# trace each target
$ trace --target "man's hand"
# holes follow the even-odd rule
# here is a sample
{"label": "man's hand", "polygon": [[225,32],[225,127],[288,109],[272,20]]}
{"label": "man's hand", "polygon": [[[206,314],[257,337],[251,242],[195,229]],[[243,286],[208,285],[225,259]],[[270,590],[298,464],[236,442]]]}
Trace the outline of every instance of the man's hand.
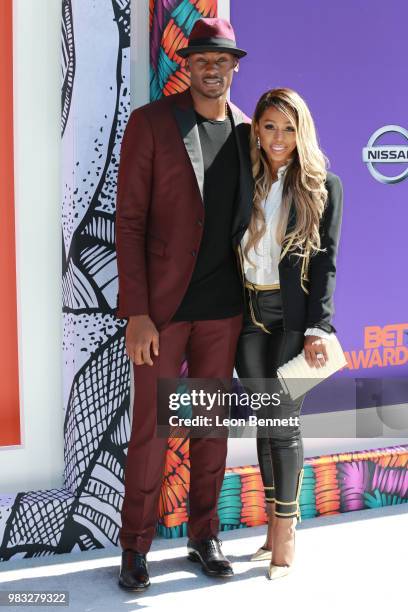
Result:
{"label": "man's hand", "polygon": [[320,368],[325,365],[326,361],[328,361],[328,357],[326,347],[326,340],[318,336],[312,335],[305,336],[304,348],[305,358],[308,364],[312,367]]}
{"label": "man's hand", "polygon": [[126,350],[129,357],[136,365],[141,365],[145,364],[153,366],[150,349],[152,344],[153,352],[155,356],[159,356],[159,334],[153,322],[148,315],[130,316],[126,330]]}

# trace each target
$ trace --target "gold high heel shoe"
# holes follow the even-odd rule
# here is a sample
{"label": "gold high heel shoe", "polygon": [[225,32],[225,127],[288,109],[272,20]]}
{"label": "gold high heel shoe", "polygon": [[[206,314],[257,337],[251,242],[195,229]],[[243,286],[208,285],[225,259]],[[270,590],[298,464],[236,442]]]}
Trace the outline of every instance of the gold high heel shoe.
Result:
{"label": "gold high heel shoe", "polygon": [[[272,550],[267,549],[265,546],[261,546],[253,555],[249,561],[257,561],[272,560]],[[268,517],[268,529],[270,528],[269,523],[273,527],[274,512],[275,508],[274,498],[265,497],[266,505],[266,509]],[[265,492],[267,496],[266,489],[271,490],[275,487],[265,487]]]}
{"label": "gold high heel shoe", "polygon": [[[277,565],[272,563],[272,560],[268,569],[268,579],[273,580],[287,575],[292,571],[294,564],[294,560],[291,565]],[[294,551],[295,552],[296,530],[293,533]],[[296,517],[296,521],[294,525],[294,529],[296,529],[296,526],[299,521],[298,515]]]}
{"label": "gold high heel shoe", "polygon": [[[269,567],[268,570],[268,578],[271,580],[286,576],[288,574],[292,571],[294,563],[293,562],[290,566],[286,565],[282,566],[280,565],[276,565],[271,562]],[[294,543],[296,534],[294,532]]]}
{"label": "gold high heel shoe", "polygon": [[272,556],[272,551],[262,546],[257,550],[251,558],[250,561],[258,561],[271,560]]}
{"label": "gold high heel shoe", "polygon": [[268,570],[268,576],[270,580],[273,580],[278,578],[283,577],[290,573],[291,569],[292,571],[292,566],[279,566],[271,564]]}
{"label": "gold high heel shoe", "polygon": [[[293,518],[297,519],[296,520],[293,526],[294,527],[293,536],[293,542],[294,546],[293,551],[295,554],[296,527],[299,522],[301,522],[301,516],[299,504],[299,500],[304,472],[303,468],[299,471],[298,480],[296,495],[296,498],[294,502],[278,502],[278,500],[274,500],[283,505],[289,505],[296,504],[297,508],[297,511]],[[277,565],[271,562],[268,571],[268,576],[271,580],[286,576],[288,574],[292,571],[294,565],[294,561],[292,561],[291,565]],[[282,516],[286,513],[279,512],[274,514],[277,515]]]}

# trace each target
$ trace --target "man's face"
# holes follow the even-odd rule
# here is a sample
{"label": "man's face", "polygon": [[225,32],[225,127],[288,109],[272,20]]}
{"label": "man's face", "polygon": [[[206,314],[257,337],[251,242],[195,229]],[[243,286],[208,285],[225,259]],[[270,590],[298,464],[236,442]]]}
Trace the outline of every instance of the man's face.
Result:
{"label": "man's face", "polygon": [[230,53],[224,52],[212,52],[194,53],[189,55],[186,62],[186,66],[190,73],[191,87],[193,89],[203,96],[211,99],[215,99],[225,95],[230,86],[232,81],[234,70],[238,72],[238,66],[239,62],[237,57]]}

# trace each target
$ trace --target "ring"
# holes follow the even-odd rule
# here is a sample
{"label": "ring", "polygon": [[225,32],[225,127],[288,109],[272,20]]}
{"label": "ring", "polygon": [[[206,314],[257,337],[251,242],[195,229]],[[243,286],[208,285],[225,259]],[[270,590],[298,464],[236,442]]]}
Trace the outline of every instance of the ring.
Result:
{"label": "ring", "polygon": [[324,357],[323,353],[317,353],[316,356],[318,358],[322,358]]}

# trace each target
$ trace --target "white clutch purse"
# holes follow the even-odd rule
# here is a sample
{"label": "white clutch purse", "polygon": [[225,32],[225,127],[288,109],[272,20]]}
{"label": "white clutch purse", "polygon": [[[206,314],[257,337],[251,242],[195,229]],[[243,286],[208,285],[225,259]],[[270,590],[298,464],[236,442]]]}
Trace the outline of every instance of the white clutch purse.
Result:
{"label": "white clutch purse", "polygon": [[298,355],[287,362],[276,371],[286,395],[288,393],[293,401],[307,392],[328,377],[345,366],[347,362],[340,343],[334,333],[325,343],[328,359],[322,367],[318,368],[309,366],[304,355],[304,350]]}

